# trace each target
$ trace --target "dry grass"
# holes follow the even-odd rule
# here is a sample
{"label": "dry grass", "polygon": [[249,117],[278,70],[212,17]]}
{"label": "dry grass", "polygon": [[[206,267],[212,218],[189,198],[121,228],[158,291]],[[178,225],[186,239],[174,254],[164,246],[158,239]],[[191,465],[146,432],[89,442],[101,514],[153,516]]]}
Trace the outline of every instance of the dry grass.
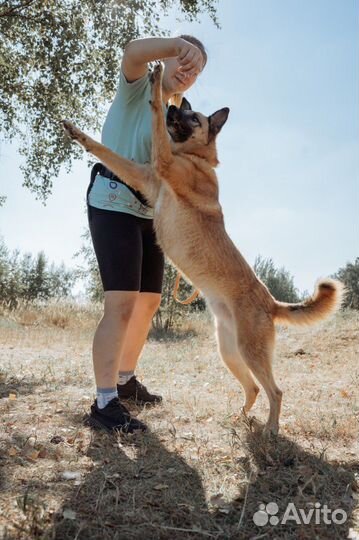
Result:
{"label": "dry grass", "polygon": [[[345,313],[320,326],[304,329],[279,329],[275,370],[276,378],[284,394],[280,437],[264,440],[260,432],[267,415],[267,399],[261,394],[253,411],[257,418],[244,419],[239,413],[242,399],[240,387],[218,360],[210,322],[203,316],[185,323],[176,339],[149,340],[137,373],[150,388],[164,394],[163,406],[140,411],[132,410],[151,427],[145,435],[110,437],[83,427],[82,419],[93,399],[94,385],[90,356],[92,336],[100,308],[78,308],[64,305],[34,310],[20,309],[14,314],[0,313],[1,356],[0,389],[1,425],[0,535],[7,539],[189,539],[315,539],[359,537],[359,525],[358,400],[359,366],[358,313]],[[280,517],[290,501],[307,512],[316,503],[346,510],[349,519],[341,525],[310,522],[257,526],[252,520],[261,503],[277,502]]]}

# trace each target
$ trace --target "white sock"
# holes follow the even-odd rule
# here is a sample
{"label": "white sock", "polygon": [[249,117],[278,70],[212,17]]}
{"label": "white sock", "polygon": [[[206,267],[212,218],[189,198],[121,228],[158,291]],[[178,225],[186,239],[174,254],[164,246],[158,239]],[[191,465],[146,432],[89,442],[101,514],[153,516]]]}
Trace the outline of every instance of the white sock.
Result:
{"label": "white sock", "polygon": [[99,409],[103,409],[110,401],[118,396],[117,388],[101,388],[97,387],[97,405]]}
{"label": "white sock", "polygon": [[123,385],[127,383],[133,376],[134,375],[134,371],[120,371],[119,374],[118,383],[119,385]]}

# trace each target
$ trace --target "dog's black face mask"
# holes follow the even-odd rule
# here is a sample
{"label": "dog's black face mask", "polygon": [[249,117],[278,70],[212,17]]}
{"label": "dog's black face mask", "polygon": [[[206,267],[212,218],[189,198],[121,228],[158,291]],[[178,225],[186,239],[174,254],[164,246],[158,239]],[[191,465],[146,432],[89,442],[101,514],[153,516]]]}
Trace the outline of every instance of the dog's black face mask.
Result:
{"label": "dog's black face mask", "polygon": [[173,141],[176,142],[184,142],[190,138],[193,132],[195,126],[191,120],[191,118],[193,115],[189,102],[183,97],[181,104],[180,109],[173,105],[170,106],[167,113],[167,120],[166,118],[167,128]]}
{"label": "dog's black face mask", "polygon": [[166,122],[168,131],[173,141],[177,143],[183,143],[191,138],[194,144],[209,144],[217,135],[228,118],[229,108],[224,108],[217,111],[208,117],[205,116],[200,113],[192,111],[190,103],[183,97],[180,108],[172,105],[168,109]]}

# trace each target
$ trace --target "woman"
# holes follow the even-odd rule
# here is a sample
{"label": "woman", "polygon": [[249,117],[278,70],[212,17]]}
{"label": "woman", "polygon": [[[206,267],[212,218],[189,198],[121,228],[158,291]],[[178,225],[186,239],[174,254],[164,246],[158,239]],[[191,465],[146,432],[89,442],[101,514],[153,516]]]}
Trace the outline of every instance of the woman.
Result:
{"label": "woman", "polygon": [[[164,262],[163,254],[156,243],[153,227],[153,214],[144,197],[124,184],[101,164],[96,164],[92,170],[91,181],[87,194],[89,226],[104,290],[104,314],[95,333],[93,345],[93,360],[97,391],[97,398],[92,406],[88,422],[92,426],[109,430],[120,429],[130,433],[137,429],[146,430],[146,425],[131,416],[120,400],[132,400],[139,404],[160,402],[162,398],[149,392],[136,378],[134,373],[138,359],[148,334],[152,318],[160,304]],[[102,133],[102,143],[122,156],[140,163],[151,162],[151,148],[152,113],[149,103],[151,90],[148,74],[148,62],[161,59],[164,64],[163,84],[163,113],[166,114],[166,105],[170,101],[178,106],[182,93],[192,86],[205,65],[207,56],[202,42],[191,36],[183,35],[175,38],[152,38],[135,40],[129,43],[125,49],[122,61],[118,89],[105,121]]]}

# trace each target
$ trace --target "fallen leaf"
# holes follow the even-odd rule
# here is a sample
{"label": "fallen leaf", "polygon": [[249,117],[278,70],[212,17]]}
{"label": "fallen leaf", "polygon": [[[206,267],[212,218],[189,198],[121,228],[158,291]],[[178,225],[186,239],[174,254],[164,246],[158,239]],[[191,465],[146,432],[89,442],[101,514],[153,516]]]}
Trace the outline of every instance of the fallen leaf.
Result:
{"label": "fallen leaf", "polygon": [[18,450],[14,447],[10,447],[7,452],[10,457],[14,456],[18,454]]}
{"label": "fallen leaf", "polygon": [[161,490],[168,489],[169,486],[166,484],[159,484],[155,485],[153,489],[157,490]]}
{"label": "fallen leaf", "polygon": [[105,478],[112,479],[116,479],[120,478],[120,474],[119,473],[115,473],[113,474],[108,476]]}
{"label": "fallen leaf", "polygon": [[228,455],[224,455],[220,457],[220,461],[223,462],[233,462],[233,460],[232,456]]}
{"label": "fallen leaf", "polygon": [[229,514],[230,510],[229,508],[225,507],[219,507],[218,510],[221,513],[225,514]]}
{"label": "fallen leaf", "polygon": [[39,456],[39,451],[32,448],[30,450],[30,448],[24,452],[24,457],[31,460],[36,460]]}
{"label": "fallen leaf", "polygon": [[54,456],[56,461],[61,461],[61,460],[63,456],[63,452],[62,447],[57,446],[55,450],[55,456]]}
{"label": "fallen leaf", "polygon": [[196,508],[192,505],[185,503],[178,503],[178,507],[184,507],[190,510],[190,511],[194,511],[195,509]]}
{"label": "fallen leaf", "polygon": [[211,496],[209,500],[212,505],[218,507],[226,505],[226,501],[223,498],[223,494],[219,493],[218,494]]}
{"label": "fallen leaf", "polygon": [[76,512],[70,509],[65,509],[62,514],[65,519],[75,520],[76,518]]}
{"label": "fallen leaf", "polygon": [[47,449],[44,447],[42,447],[39,451],[38,457],[41,458],[43,458],[47,457]]}
{"label": "fallen leaf", "polygon": [[350,395],[346,390],[342,389],[341,392],[340,391],[342,397],[347,399],[350,398]]}
{"label": "fallen leaf", "polygon": [[72,471],[64,471],[61,475],[63,479],[68,480],[76,480],[81,478],[81,474],[80,472]]}
{"label": "fallen leaf", "polygon": [[230,507],[223,497],[223,494],[219,493],[210,497],[210,503],[218,509],[218,511],[224,514],[229,514],[230,510]]}
{"label": "fallen leaf", "polygon": [[85,446],[85,442],[82,440],[78,440],[76,446],[76,450],[79,452],[81,452]]}

